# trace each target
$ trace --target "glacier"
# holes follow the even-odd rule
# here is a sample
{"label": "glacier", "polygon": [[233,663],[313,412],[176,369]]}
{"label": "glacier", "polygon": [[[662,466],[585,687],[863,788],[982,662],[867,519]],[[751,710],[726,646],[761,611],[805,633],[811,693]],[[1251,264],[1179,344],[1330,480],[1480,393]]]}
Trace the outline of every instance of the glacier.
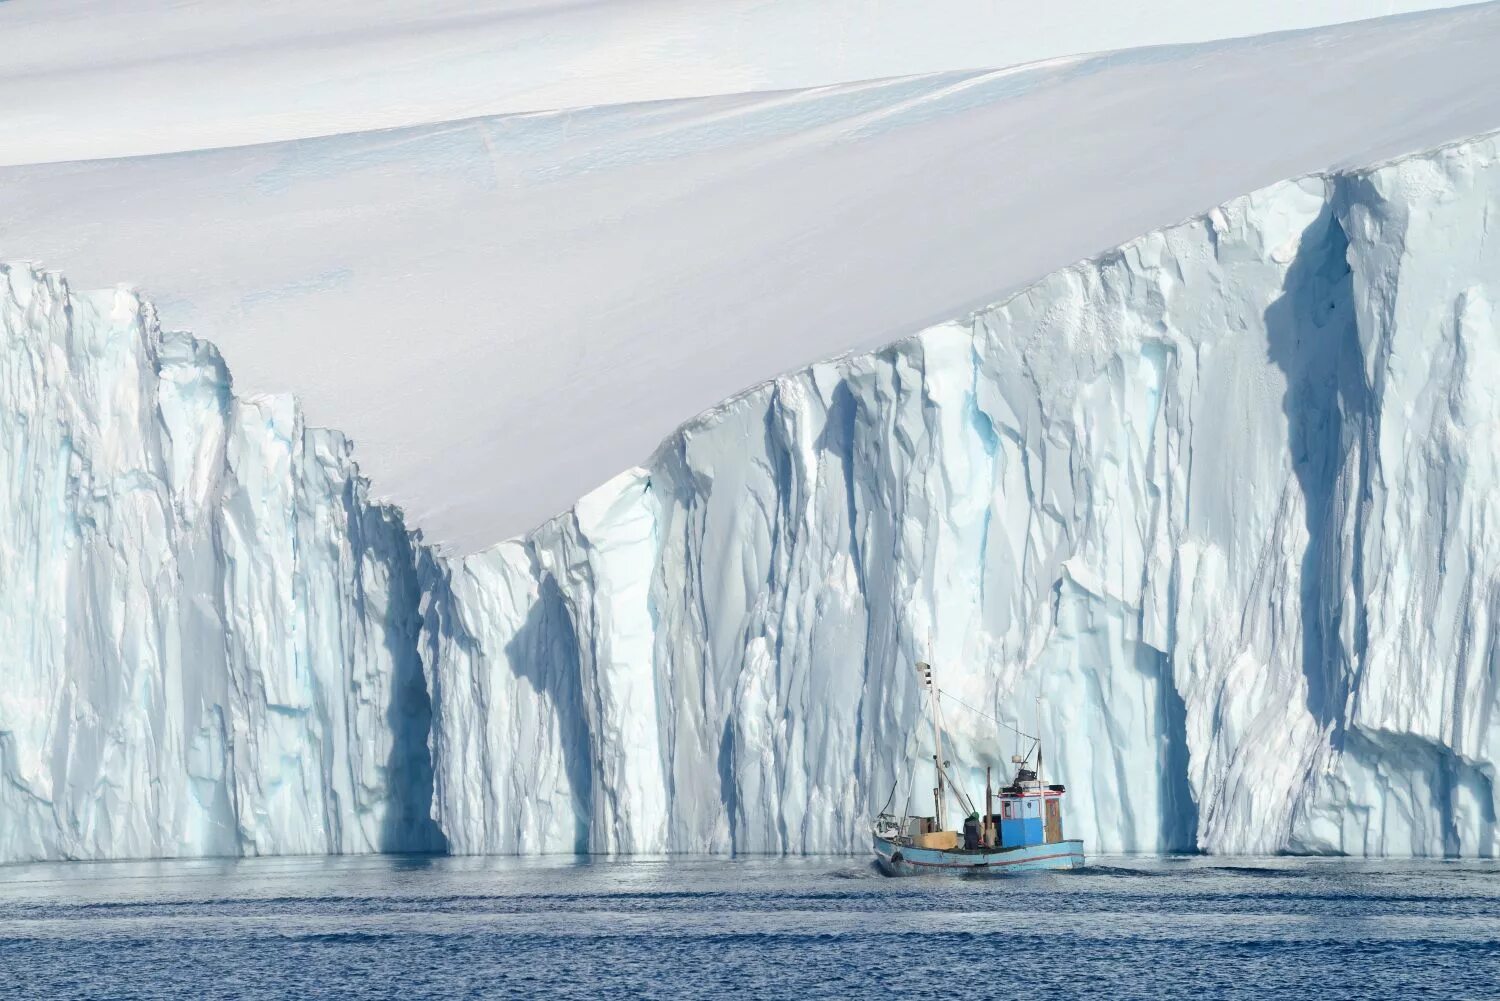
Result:
{"label": "glacier", "polygon": [[212,346],[183,334],[162,334],[152,309],[129,291],[74,294],[58,276],[15,265],[0,269],[0,557],[0,679],[0,859],[95,858],[426,850],[443,845],[429,812],[431,773],[426,743],[430,714],[418,651],[417,582],[411,539],[397,511],[372,503],[342,435],[306,426],[291,397],[234,398],[226,364]]}
{"label": "glacier", "polygon": [[[424,656],[433,693],[434,811],[455,852],[799,852],[860,850],[867,820],[892,794],[922,797],[904,764],[924,751],[912,662],[929,658],[957,698],[1025,728],[1039,695],[1051,774],[1070,785],[1069,828],[1095,851],[1201,850],[1226,853],[1493,854],[1496,683],[1491,484],[1497,258],[1487,221],[1500,196],[1496,139],[1484,138],[1362,170],[1285,181],[1051,275],[1005,302],[874,352],[827,361],[746,392],[682,428],[643,466],[619,476],[534,533],[470,557],[437,561],[424,590]],[[977,715],[947,713],[971,791],[1013,750]]]}
{"label": "glacier", "polygon": [[[681,423],[762,381],[851,350],[867,351],[998,302],[1047,274],[1244,193],[1317,170],[1355,168],[1494,129],[1500,114],[1500,2],[1229,41],[1117,51],[1002,68],[1010,50],[937,14],[932,2],[919,4],[938,71],[923,76],[844,82],[820,88],[468,119],[351,134],[352,120],[327,120],[318,137],[278,142],[275,130],[234,139],[254,144],[121,159],[101,137],[122,123],[132,143],[163,134],[140,118],[145,113],[213,128],[251,126],[258,115],[193,114],[178,98],[222,67],[200,65],[169,92],[107,118],[120,76],[97,69],[117,43],[129,47],[133,81],[142,58],[134,34],[46,32],[37,45],[75,50],[97,101],[71,100],[58,131],[34,128],[40,107],[68,93],[51,75],[13,95],[13,151],[46,134],[64,135],[87,160],[0,168],[0,260],[20,255],[61,269],[77,289],[128,283],[146,290],[167,325],[213,342],[230,361],[240,393],[295,393],[308,421],[357,440],[360,467],[427,540],[469,555],[537,527],[617,472],[642,462]],[[1276,0],[1252,5],[1150,0],[1151,11],[1193,8],[1192,19],[1143,17],[1145,7],[1076,0],[1062,20],[1181,33],[1187,25],[1311,15],[1317,4]],[[335,8],[369,17],[367,4],[320,0],[284,20],[240,12],[260,29],[291,32]],[[305,92],[258,63],[241,83],[310,111]],[[1014,0],[943,0],[994,17],[1060,15]],[[210,16],[182,36],[148,38],[150,53],[236,27]],[[880,45],[869,70],[885,78],[917,49]],[[56,6],[0,3],[0,35],[9,16],[48,21]],[[787,54],[785,30],[747,55],[774,60]],[[293,48],[326,79],[327,48]],[[887,33],[897,4],[860,23]],[[788,14],[788,4],[736,3],[727,6]],[[584,19],[612,5],[564,5]],[[960,60],[945,38],[982,50]],[[373,64],[389,84],[389,58]],[[176,18],[181,5],[151,3]]]}
{"label": "glacier", "polygon": [[[1500,199],[1500,139],[1488,135],[1368,167],[1282,181],[1050,275],[999,303],[879,349],[823,361],[748,390],[681,427],[644,464],[621,473],[533,532],[465,557],[429,547],[371,493],[340,434],[306,426],[290,397],[235,397],[225,363],[207,343],[159,331],[151,309],[130,292],[75,294],[57,276],[11,266],[0,312],[0,516],[4,525],[0,593],[0,859],[441,849],[457,853],[858,852],[870,817],[891,798],[928,796],[907,762],[925,753],[913,660],[929,659],[956,698],[1047,739],[1047,778],[1068,783],[1067,827],[1094,852],[1178,850],[1419,855],[1494,855],[1497,734],[1495,435],[1500,416],[1494,317],[1500,259],[1488,222]],[[948,723],[971,790],[1014,749],[979,715],[949,709]]]}
{"label": "glacier", "polygon": [[981,66],[1008,66],[1088,52],[1251,36],[1473,4],[1476,0],[1260,0],[1256,4],[1154,0],[1127,8],[1102,0],[1075,0],[1064,8],[1018,0],[935,0],[870,8],[863,0],[593,0],[426,0],[422,4],[268,0],[252,9],[231,0],[199,0],[189,20],[177,0],[139,0],[127,10],[99,0],[54,0],[0,6],[0,34],[10,42],[10,56],[0,68],[0,88],[9,98],[0,108],[0,163],[66,162],[174,151],[206,150],[501,114],[651,102],[680,97],[788,90]]}

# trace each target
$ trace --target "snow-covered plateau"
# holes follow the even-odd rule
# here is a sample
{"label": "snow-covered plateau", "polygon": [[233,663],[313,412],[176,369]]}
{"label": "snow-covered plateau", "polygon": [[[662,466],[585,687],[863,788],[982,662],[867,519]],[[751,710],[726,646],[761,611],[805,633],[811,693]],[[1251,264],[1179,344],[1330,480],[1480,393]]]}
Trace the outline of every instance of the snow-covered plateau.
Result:
{"label": "snow-covered plateau", "polygon": [[[1287,177],[1361,166],[1497,128],[1500,114],[1500,2],[1225,41],[1115,51],[1022,66],[928,62],[942,72],[813,88],[491,117],[283,141],[269,128],[252,145],[115,159],[103,138],[85,161],[0,167],[0,260],[24,259],[62,270],[79,289],[127,283],[146,292],[169,330],[189,330],[220,348],[243,395],[293,392],[312,425],[338,428],[353,440],[376,497],[397,505],[430,542],[467,555],[532,529],[620,470],[641,463],[677,426],[750,386],[850,350],[872,350],[933,324],[972,313],[1073,262]],[[212,65],[159,96],[110,112],[137,74],[93,71],[99,103],[75,100],[49,119],[74,141],[107,135],[100,116],[139,139],[158,135],[156,115],[209,124],[241,121],[236,101],[209,115],[194,102],[257,84],[302,108],[323,91],[279,90],[280,63],[224,80]],[[1341,5],[1378,13],[1381,2],[1185,0],[943,0],[978,10],[1086,11],[1068,22],[1132,20],[1177,32],[1176,10],[1230,30],[1275,9],[1293,19]],[[50,75],[17,92],[0,74],[0,163],[49,132],[34,119],[66,90]],[[550,3],[582,15],[630,8],[865,8],[877,30],[892,10],[941,6],[921,0]],[[946,45],[951,23],[934,14],[915,48],[966,60],[983,60],[985,45]],[[175,2],[94,3],[130,20],[142,6],[168,9],[180,31],[200,31]],[[8,18],[68,8],[81,0],[0,2],[0,39]],[[132,46],[112,35],[132,68],[178,36],[164,33]],[[281,24],[255,6],[203,0],[194,8],[232,10],[267,31]],[[82,48],[81,65],[95,65],[87,40],[55,26],[38,44]],[[303,18],[372,4],[276,1]],[[424,9],[412,0],[381,0],[380,8]],[[876,46],[882,56],[909,52],[904,44]]]}
{"label": "snow-covered plateau", "polygon": [[7,44],[0,70],[0,164],[40,163],[219,148],[501,114],[647,102],[679,97],[794,89],[976,67],[1008,66],[1088,52],[1249,36],[1464,5],[1475,0],[1210,0],[1051,0],[706,0],[256,0],[132,0],[13,0],[0,5],[0,36]]}
{"label": "snow-covered plateau", "polygon": [[[1490,220],[1500,204],[1500,140],[1490,135],[1372,166],[1280,182],[1053,274],[997,304],[882,348],[818,363],[738,395],[679,429],[653,455],[528,535],[468,556],[444,555],[408,535],[398,511],[373,503],[340,435],[307,427],[288,397],[234,397],[225,364],[206,343],[159,331],[151,309],[130,293],[72,294],[60,278],[17,265],[5,272],[0,388],[0,859],[437,848],[458,852],[832,851],[863,848],[868,816],[910,788],[908,761],[923,753],[914,659],[932,659],[946,688],[967,703],[1029,727],[1039,693],[1050,777],[1069,785],[1068,828],[1094,851],[1173,849],[1471,855],[1495,853],[1500,539],[1500,343],[1494,334],[1500,259]],[[948,719],[970,788],[1012,751],[983,718],[950,710]]]}

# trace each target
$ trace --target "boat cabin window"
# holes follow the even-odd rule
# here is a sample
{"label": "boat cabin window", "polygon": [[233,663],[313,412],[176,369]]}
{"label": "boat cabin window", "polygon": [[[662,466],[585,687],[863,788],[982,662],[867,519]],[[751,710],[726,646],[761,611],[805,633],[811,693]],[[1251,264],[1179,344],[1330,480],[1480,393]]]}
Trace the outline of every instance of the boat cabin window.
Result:
{"label": "boat cabin window", "polygon": [[1014,819],[1014,814],[1013,803],[1010,801],[1004,801],[1002,804],[1002,819]]}

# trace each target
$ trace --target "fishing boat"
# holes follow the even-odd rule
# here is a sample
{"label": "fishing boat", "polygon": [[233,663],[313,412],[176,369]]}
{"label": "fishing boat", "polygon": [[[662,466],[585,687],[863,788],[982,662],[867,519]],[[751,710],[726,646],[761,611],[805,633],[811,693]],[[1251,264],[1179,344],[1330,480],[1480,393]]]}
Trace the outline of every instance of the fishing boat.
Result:
{"label": "fishing boat", "polygon": [[[995,790],[987,767],[983,815],[950,774],[951,762],[943,757],[943,725],[940,701],[945,696],[935,685],[930,664],[919,662],[916,669],[928,700],[933,731],[935,781],[932,817],[890,813],[889,806],[876,818],[872,834],[877,866],[886,875],[949,874],[990,874],[1082,868],[1085,863],[1083,842],[1064,837],[1062,803],[1066,790],[1062,784],[1045,784],[1041,778],[1043,757],[1040,737],[1007,727],[1031,742],[1027,751],[1010,757],[1015,770],[1009,784]],[[950,830],[945,819],[950,794],[967,814],[961,830]]]}

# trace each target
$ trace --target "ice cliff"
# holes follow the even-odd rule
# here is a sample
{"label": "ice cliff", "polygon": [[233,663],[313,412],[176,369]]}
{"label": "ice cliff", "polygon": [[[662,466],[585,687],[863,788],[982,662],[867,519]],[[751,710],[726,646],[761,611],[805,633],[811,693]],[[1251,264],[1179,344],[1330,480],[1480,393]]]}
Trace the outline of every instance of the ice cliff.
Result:
{"label": "ice cliff", "polygon": [[[439,845],[456,852],[824,851],[862,848],[867,818],[890,798],[929,796],[906,762],[925,752],[912,660],[931,659],[943,685],[966,703],[1031,729],[1039,693],[1050,778],[1069,784],[1068,828],[1094,851],[1171,849],[1473,855],[1495,853],[1500,538],[1500,395],[1493,304],[1500,296],[1500,252],[1488,229],[1500,199],[1500,141],[1490,136],[1362,170],[1283,182],[1049,276],[996,306],[872,353],[830,360],[753,389],[679,429],[645,465],[617,477],[535,532],[466,558],[443,556],[408,538],[397,513],[373,504],[338,435],[303,428],[289,402],[235,399],[217,354],[187,337],[157,335],[148,311],[129,295],[71,296],[58,279],[9,270],[0,371],[0,517],[5,565],[0,585],[0,857],[368,850]],[[986,720],[950,705],[946,714],[972,790],[1016,748]]]}
{"label": "ice cliff", "polygon": [[212,347],[184,335],[160,333],[150,308],[129,292],[73,294],[60,278],[21,267],[0,268],[0,761],[0,859],[348,852],[439,847],[442,842],[429,816],[428,701],[418,657],[417,581],[411,541],[398,513],[371,503],[342,437],[306,426],[289,398],[236,400],[224,362]]}
{"label": "ice cliff", "polygon": [[[529,537],[441,567],[426,585],[424,647],[434,699],[435,812],[455,851],[813,851],[862,847],[868,815],[910,790],[905,760],[924,751],[911,661],[930,657],[944,685],[969,704],[1027,725],[1040,692],[1052,775],[1070,785],[1069,827],[1095,850],[1197,848],[1222,852],[1489,853],[1494,850],[1496,536],[1500,347],[1492,321],[1500,264],[1488,219],[1500,202],[1495,140],[1485,139],[1354,173],[1284,182],[1050,276],[1002,304],[871,354],[828,361],[753,390],[682,428],[646,466],[617,478]],[[973,791],[1015,749],[980,717],[948,709]]]}

